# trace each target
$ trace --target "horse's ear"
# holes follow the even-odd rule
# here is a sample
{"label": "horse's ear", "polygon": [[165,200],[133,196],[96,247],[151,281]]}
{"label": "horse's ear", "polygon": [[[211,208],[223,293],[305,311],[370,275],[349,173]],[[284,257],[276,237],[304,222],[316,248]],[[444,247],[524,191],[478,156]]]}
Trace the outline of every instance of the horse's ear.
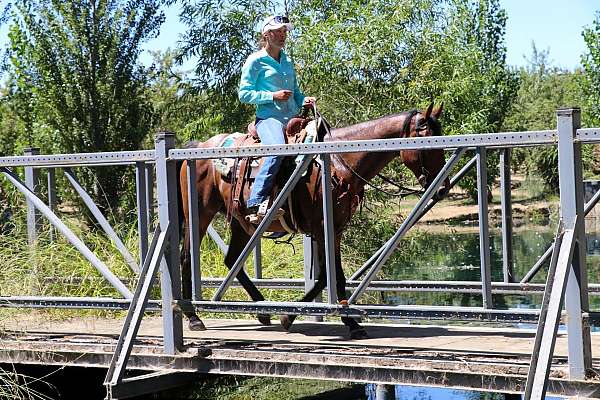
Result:
{"label": "horse's ear", "polygon": [[434,104],[435,103],[431,102],[426,111],[424,116],[426,121],[428,119],[431,115]]}
{"label": "horse's ear", "polygon": [[432,115],[435,119],[439,119],[442,113],[443,109],[443,101],[440,105],[433,110]]}

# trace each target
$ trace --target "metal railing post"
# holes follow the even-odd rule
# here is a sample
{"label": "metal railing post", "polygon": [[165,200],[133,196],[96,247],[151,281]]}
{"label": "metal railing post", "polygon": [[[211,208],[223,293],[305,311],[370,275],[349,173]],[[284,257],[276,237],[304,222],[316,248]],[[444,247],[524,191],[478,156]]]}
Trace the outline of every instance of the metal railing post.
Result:
{"label": "metal railing post", "polygon": [[192,300],[202,300],[201,285],[200,245],[199,232],[198,196],[196,185],[196,164],[195,160],[187,160],[186,165],[187,181],[188,203],[188,219],[189,223],[188,230],[188,234],[190,242],[190,262],[192,290]]}
{"label": "metal railing post", "polygon": [[574,229],[575,246],[566,290],[565,303],[568,338],[569,370],[571,379],[583,379],[587,369],[591,368],[591,344],[589,323],[583,317],[582,312],[589,312],[588,285],[586,262],[586,250],[581,151],[581,143],[574,140],[577,131],[580,127],[580,108],[570,108],[557,110],[557,117],[559,164],[561,216],[566,229]]}
{"label": "metal railing post", "polygon": [[161,264],[161,281],[162,309],[164,336],[164,349],[167,354],[175,354],[178,349],[182,348],[183,342],[183,327],[181,310],[174,306],[174,302],[181,299],[181,277],[179,263],[179,237],[177,191],[177,180],[176,162],[168,160],[168,151],[174,147],[175,141],[175,135],[170,132],[159,132],[155,139],[156,169],[156,182],[158,197],[158,215],[160,227],[163,232],[171,225],[167,238],[168,242]]}
{"label": "metal railing post", "polygon": [[262,257],[261,240],[258,240],[254,250],[254,270],[255,278],[258,279],[262,279]]}
{"label": "metal railing post", "polygon": [[[303,254],[304,276],[305,293],[308,293],[315,285],[320,272],[320,266],[318,256],[318,252],[314,251],[316,247],[315,241],[309,235],[303,235]],[[317,321],[324,321],[322,316],[309,317],[310,320]],[[322,295],[320,292],[315,298],[314,302],[322,302]]]}
{"label": "metal railing post", "polygon": [[331,159],[329,154],[321,154],[322,166],[322,191],[324,232],[325,248],[325,261],[327,281],[327,287],[328,301],[331,305],[337,303],[336,263],[335,238],[334,234],[333,209],[331,171],[330,167],[331,163]]}
{"label": "metal railing post", "polygon": [[154,213],[154,166],[150,163],[145,163],[145,170],[146,192],[146,196],[145,194],[146,202],[147,215],[148,227],[148,232],[150,232],[153,225]]}
{"label": "metal railing post", "polygon": [[[37,241],[40,229],[40,218],[41,216],[39,212],[31,201],[27,200],[27,222],[28,242],[30,247],[34,247]],[[25,184],[31,191],[39,197],[40,180],[39,169],[29,166],[24,167],[25,175]],[[39,148],[27,148],[23,151],[25,156],[32,156],[39,155]]]}
{"label": "metal railing post", "polygon": [[[48,199],[47,197],[49,207],[52,212],[56,213],[57,209],[57,204],[58,204],[56,188],[55,169],[53,168],[47,168],[47,187]],[[56,230],[51,224],[49,234],[50,243],[54,241],[56,237]]]}
{"label": "metal railing post", "polygon": [[478,198],[479,220],[480,252],[480,262],[482,290],[483,307],[487,309],[493,308],[493,304],[491,290],[491,276],[490,253],[489,228],[488,213],[488,196],[487,173],[487,149],[484,147],[478,147],[476,152],[477,158],[477,184]]}
{"label": "metal railing post", "polygon": [[502,219],[502,239],[503,261],[503,277],[505,283],[515,282],[514,270],[513,247],[512,239],[513,235],[512,207],[511,188],[511,173],[510,169],[511,163],[511,148],[505,148],[500,150],[500,185],[501,197]]}
{"label": "metal railing post", "polygon": [[135,168],[136,172],[136,196],[138,220],[138,234],[140,257],[140,269],[144,264],[148,249],[148,228],[149,224],[148,217],[148,200],[146,199],[148,182],[146,180],[146,162],[136,162]]}

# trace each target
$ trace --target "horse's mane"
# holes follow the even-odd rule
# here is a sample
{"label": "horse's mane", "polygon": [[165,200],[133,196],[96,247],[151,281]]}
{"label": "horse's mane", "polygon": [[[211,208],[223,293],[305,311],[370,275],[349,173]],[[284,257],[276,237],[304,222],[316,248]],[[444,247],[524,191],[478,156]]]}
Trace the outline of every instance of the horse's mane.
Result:
{"label": "horse's mane", "polygon": [[332,130],[332,137],[336,140],[341,140],[349,138],[356,139],[359,137],[363,139],[368,139],[369,133],[373,131],[376,128],[389,121],[390,122],[400,117],[404,117],[400,135],[400,137],[405,137],[408,133],[410,129],[410,123],[412,119],[420,110],[415,109],[410,110],[395,114],[385,116],[369,121],[367,121],[352,125]]}

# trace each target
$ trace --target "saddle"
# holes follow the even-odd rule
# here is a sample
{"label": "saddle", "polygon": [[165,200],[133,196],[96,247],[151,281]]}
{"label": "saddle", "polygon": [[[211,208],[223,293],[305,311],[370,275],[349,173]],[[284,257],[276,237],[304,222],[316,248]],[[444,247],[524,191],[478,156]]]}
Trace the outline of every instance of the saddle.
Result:
{"label": "saddle", "polygon": [[[251,186],[262,162],[261,157],[246,157],[234,159],[218,159],[213,161],[217,170],[221,173],[222,178],[231,183],[232,187],[228,219],[234,214],[242,218],[237,218],[240,223],[249,234],[256,228],[244,219],[247,213],[245,202],[250,193]],[[311,129],[306,129],[312,119],[295,117],[289,121],[285,129],[285,140],[287,144],[302,143],[306,140],[313,141],[316,134],[316,127],[313,134]],[[260,145],[260,140],[258,136],[254,121],[248,125],[246,134],[237,133],[229,135],[222,143],[222,147],[232,147],[255,146]],[[274,221],[270,228],[271,231],[291,233],[298,231],[293,215],[290,196],[288,200],[287,214]],[[276,183],[273,188],[272,200],[278,188]],[[285,161],[279,173],[286,173]]]}

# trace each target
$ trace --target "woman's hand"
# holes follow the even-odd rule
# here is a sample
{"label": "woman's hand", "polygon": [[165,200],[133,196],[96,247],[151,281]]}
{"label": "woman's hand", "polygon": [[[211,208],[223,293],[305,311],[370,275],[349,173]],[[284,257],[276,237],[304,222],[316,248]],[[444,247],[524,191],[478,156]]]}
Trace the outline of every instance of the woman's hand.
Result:
{"label": "woman's hand", "polygon": [[278,90],[280,91],[273,92],[273,98],[274,100],[283,101],[287,101],[292,95],[292,91],[288,90]]}

